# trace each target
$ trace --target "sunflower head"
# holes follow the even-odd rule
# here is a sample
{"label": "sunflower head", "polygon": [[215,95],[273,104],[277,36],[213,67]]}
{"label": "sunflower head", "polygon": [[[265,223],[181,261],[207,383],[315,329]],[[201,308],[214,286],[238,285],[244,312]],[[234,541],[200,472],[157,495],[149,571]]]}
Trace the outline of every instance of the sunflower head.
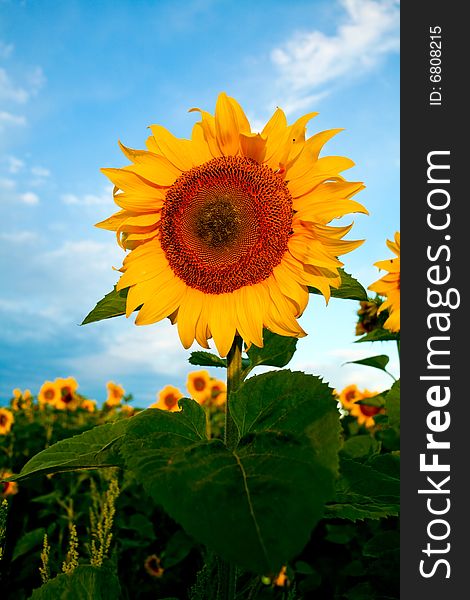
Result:
{"label": "sunflower head", "polygon": [[178,404],[178,400],[184,396],[179,389],[174,386],[170,385],[166,385],[157,395],[157,401],[149,407],[152,408],[158,408],[162,410],[166,410],[172,412],[180,410]]}
{"label": "sunflower head", "polygon": [[361,391],[352,403],[349,409],[349,414],[357,419],[357,423],[361,426],[365,426],[366,428],[370,428],[374,427],[375,423],[374,417],[385,412],[382,407],[365,404],[358,404],[358,400],[363,401],[367,399],[376,396],[379,392],[371,392],[368,390]]}
{"label": "sunflower head", "polygon": [[5,435],[9,433],[15,420],[13,413],[8,409],[4,408],[0,408],[0,435]]}
{"label": "sunflower head", "polygon": [[18,493],[18,485],[16,482],[8,481],[3,481],[13,475],[13,473],[9,471],[4,471],[0,473],[0,496],[5,498],[8,496],[14,495]]}
{"label": "sunflower head", "polygon": [[97,408],[95,400],[87,399],[83,399],[80,404],[80,408],[87,411],[88,412],[95,412]]}
{"label": "sunflower head", "polygon": [[211,378],[207,370],[200,370],[198,371],[194,371],[189,373],[187,378],[186,387],[190,397],[197,401],[200,404],[204,404],[211,398]]}
{"label": "sunflower head", "polygon": [[309,286],[316,288],[329,300],[331,287],[339,287],[341,281],[338,270],[343,264],[337,257],[356,248],[362,242],[343,239],[353,226],[333,227],[328,222],[352,212],[368,212],[351,197],[364,187],[361,182],[347,182],[340,173],[354,164],[349,159],[338,156],[319,157],[323,144],[341,130],[328,130],[306,138],[306,125],[317,113],[309,113],[289,125],[282,110],[278,108],[261,132],[254,133],[241,107],[235,99],[221,93],[217,100],[214,115],[200,109],[193,109],[202,119],[194,124],[191,139],[178,139],[160,125],[151,125],[146,150],[134,150],[120,145],[130,164],[122,168],[102,169],[115,185],[114,200],[121,210],[96,226],[115,231],[121,247],[130,251],[124,260],[117,290],[128,289],[126,316],[139,309],[135,324],[151,324],[168,316],[176,324],[183,346],[188,349],[195,340],[206,349],[212,337],[221,356],[226,356],[237,333],[249,345],[263,346],[263,327],[283,336],[300,337],[306,335],[297,320],[307,306]]}
{"label": "sunflower head", "polygon": [[125,390],[122,386],[111,381],[108,381],[106,385],[108,394],[105,403],[107,407],[114,407],[120,404],[122,399],[125,394]]}
{"label": "sunflower head", "polygon": [[375,292],[386,299],[379,307],[378,311],[379,315],[383,310],[388,309],[389,315],[383,326],[393,332],[400,332],[400,232],[395,232],[394,241],[387,240],[387,246],[396,256],[395,258],[379,261],[373,264],[378,268],[388,271],[386,275],[369,286],[368,289]]}
{"label": "sunflower head", "polygon": [[153,554],[146,558],[144,563],[144,567],[147,573],[153,577],[157,578],[161,578],[163,576],[164,570],[161,566],[161,560],[157,555]]}
{"label": "sunflower head", "polygon": [[71,411],[76,410],[80,403],[78,396],[75,394],[78,387],[77,381],[72,376],[67,378],[57,378],[55,381],[58,391],[58,395],[54,403],[55,408],[59,410],[66,410]]}
{"label": "sunflower head", "polygon": [[56,382],[46,381],[41,387],[38,394],[38,398],[39,406],[43,408],[48,405],[54,407],[60,396],[61,392]]}

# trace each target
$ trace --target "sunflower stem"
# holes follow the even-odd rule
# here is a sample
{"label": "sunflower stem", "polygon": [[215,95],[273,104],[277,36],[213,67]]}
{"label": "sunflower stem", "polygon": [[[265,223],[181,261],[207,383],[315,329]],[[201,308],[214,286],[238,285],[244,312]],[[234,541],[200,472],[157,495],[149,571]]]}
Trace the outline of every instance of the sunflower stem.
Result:
{"label": "sunflower stem", "polygon": [[[238,432],[233,418],[230,413],[230,407],[232,395],[238,388],[242,381],[242,353],[243,341],[241,337],[236,335],[233,342],[227,357],[227,398],[225,420],[224,440],[226,447],[232,450],[236,447],[238,439]],[[236,567],[232,564],[220,559],[218,565],[219,580],[218,593],[218,599],[223,600],[234,600],[236,593]]]}
{"label": "sunflower stem", "polygon": [[237,390],[241,383],[242,367],[242,351],[243,341],[241,337],[236,335],[233,342],[227,357],[227,401],[225,417],[225,421],[224,442],[229,449],[233,449],[236,445],[238,436],[236,425],[230,413],[231,395]]}

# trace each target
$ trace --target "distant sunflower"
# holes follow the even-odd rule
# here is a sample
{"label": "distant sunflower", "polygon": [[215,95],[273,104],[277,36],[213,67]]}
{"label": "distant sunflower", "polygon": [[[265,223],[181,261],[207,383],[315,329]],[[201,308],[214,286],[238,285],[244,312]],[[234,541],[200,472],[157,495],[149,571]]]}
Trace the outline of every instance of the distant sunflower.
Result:
{"label": "distant sunflower", "polygon": [[163,410],[174,411],[179,411],[178,400],[184,396],[179,389],[171,385],[167,385],[158,393],[157,397],[157,401],[149,407],[152,408],[158,408]]}
{"label": "distant sunflower", "polygon": [[355,401],[361,398],[361,393],[359,389],[356,384],[352,384],[347,386],[343,389],[339,395],[339,399],[343,407],[348,410],[353,406]]}
{"label": "distant sunflower", "polygon": [[4,408],[0,408],[0,435],[5,435],[9,433],[13,424],[15,420],[12,412],[8,409]]}
{"label": "distant sunflower", "polygon": [[61,392],[59,388],[55,382],[49,381],[45,381],[41,387],[38,394],[38,400],[40,407],[44,407],[44,405],[54,405],[59,398]]}
{"label": "distant sunflower", "polygon": [[5,497],[18,493],[18,484],[15,482],[2,481],[10,477],[14,474],[9,471],[0,472],[0,496]]}
{"label": "distant sunflower", "polygon": [[152,124],[146,150],[133,150],[121,145],[121,149],[132,164],[120,169],[108,168],[102,171],[115,184],[114,199],[121,210],[96,226],[116,232],[119,244],[131,253],[124,259],[117,290],[128,288],[126,317],[139,308],[135,323],[139,325],[151,324],[168,316],[176,324],[183,347],[189,348],[195,340],[206,349],[212,337],[221,357],[227,354],[237,332],[247,344],[263,345],[263,326],[280,335],[299,337],[306,335],[297,321],[308,303],[308,285],[316,288],[329,300],[331,287],[338,288],[341,281],[338,268],[342,266],[338,256],[357,248],[362,242],[342,240],[352,226],[333,227],[328,225],[331,220],[352,212],[367,212],[365,208],[350,198],[364,187],[362,183],[345,181],[340,173],[354,164],[351,160],[338,156],[318,157],[322,147],[339,129],[324,131],[306,139],[306,124],[317,113],[309,113],[288,126],[284,112],[278,108],[260,133],[253,133],[244,112],[236,100],[221,92],[216,103],[215,116],[197,108],[202,120],[194,125],[191,140],[176,138],[162,126]]}
{"label": "distant sunflower", "polygon": [[124,388],[122,386],[111,381],[106,383],[108,394],[107,398],[105,402],[108,407],[118,406],[120,404],[125,392]]}
{"label": "distant sunflower", "polygon": [[221,406],[226,402],[227,396],[227,385],[222,381],[214,378],[210,380],[209,391],[209,398],[208,402],[213,405],[217,406]]}
{"label": "distant sunflower", "polygon": [[80,408],[89,412],[95,412],[97,407],[96,405],[96,401],[95,400],[87,399],[83,399],[80,404]]}
{"label": "distant sunflower", "polygon": [[154,577],[159,578],[163,576],[164,570],[161,566],[160,558],[157,555],[153,554],[146,558],[144,563],[144,567],[148,574]]}
{"label": "distant sunflower", "polygon": [[62,410],[76,410],[79,404],[79,400],[75,393],[78,387],[77,381],[72,376],[67,378],[57,378],[55,382],[59,390],[59,394],[54,404],[57,409]]}
{"label": "distant sunflower", "polygon": [[400,232],[396,232],[394,238],[394,242],[387,240],[386,242],[389,249],[396,254],[397,258],[385,260],[374,263],[374,266],[388,271],[389,273],[368,287],[368,289],[386,297],[386,301],[381,304],[378,310],[378,314],[387,308],[389,312],[389,316],[384,324],[384,328],[394,332],[400,332]]}
{"label": "distant sunflower", "polygon": [[187,378],[186,385],[190,397],[197,401],[198,403],[203,404],[210,398],[211,388],[211,378],[207,370],[200,370],[198,371],[194,371],[189,373]]}
{"label": "distant sunflower", "polygon": [[364,390],[352,405],[349,410],[349,414],[357,419],[358,424],[370,428],[375,425],[374,417],[384,412],[384,408],[365,404],[358,404],[357,401],[360,400],[362,401],[375,396],[379,393],[377,392],[371,392],[367,390]]}

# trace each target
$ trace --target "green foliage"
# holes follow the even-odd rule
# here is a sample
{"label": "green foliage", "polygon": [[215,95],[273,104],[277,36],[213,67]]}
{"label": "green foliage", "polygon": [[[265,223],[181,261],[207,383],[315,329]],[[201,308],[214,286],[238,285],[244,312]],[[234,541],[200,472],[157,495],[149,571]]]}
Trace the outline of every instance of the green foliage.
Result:
{"label": "green foliage", "polygon": [[367,342],[384,341],[395,341],[400,340],[400,333],[395,333],[385,329],[375,329],[357,340],[355,340],[355,343]]}
{"label": "green foliage", "polygon": [[80,435],[62,441],[42,451],[27,462],[15,480],[20,481],[28,477],[47,474],[93,468],[121,466],[122,462],[117,451],[117,446],[122,439],[129,421],[123,420],[112,424],[106,424],[87,431]]}
{"label": "green foliage", "polygon": [[30,600],[118,600],[121,596],[121,590],[117,576],[111,570],[95,567],[88,565],[80,565],[70,574],[61,574],[33,592]]}
{"label": "green foliage", "polygon": [[280,367],[286,366],[290,361],[296,350],[297,339],[292,337],[281,336],[266,329],[263,330],[263,348],[259,348],[253,344],[247,352],[249,360],[249,367],[244,369],[244,378],[254,367],[262,365]]}
{"label": "green foliage", "polygon": [[128,290],[128,288],[118,291],[114,285],[114,289],[103,297],[90,312],[85,318],[81,324],[82,325],[118,316],[126,315],[126,305]]}
{"label": "green foliage", "polygon": [[[331,296],[334,298],[347,299],[360,301],[368,299],[367,293],[363,286],[354,278],[349,274],[345,272],[342,268],[338,268],[341,278],[341,286],[338,288],[331,288]],[[321,295],[321,292],[315,288],[309,288],[309,293]]]}
{"label": "green foliage", "polygon": [[[248,380],[233,399],[232,414],[239,431],[239,442],[232,452],[220,440],[207,440],[205,436],[205,413],[197,403],[187,400],[179,401],[183,409],[181,413],[148,412],[133,419],[121,448],[127,466],[143,484],[151,496],[190,534],[225,559],[256,573],[274,573],[306,543],[310,531],[321,517],[324,503],[332,494],[336,469],[335,450],[339,445],[339,428],[331,434],[331,421],[333,414],[338,421],[335,403],[328,387],[312,377],[298,373],[284,372],[264,375]],[[308,385],[313,382],[319,391],[308,396],[311,407],[307,414],[301,413]],[[288,536],[279,536],[279,522],[290,532]],[[255,411],[263,405],[263,418],[256,422]],[[286,395],[285,389],[298,389],[297,395]],[[253,411],[246,411],[248,396],[253,404]]]}
{"label": "green foliage", "polygon": [[219,367],[226,368],[227,364],[226,359],[221,358],[218,356],[209,352],[203,351],[195,351],[190,354],[189,363],[193,365],[208,367]]}
{"label": "green foliage", "polygon": [[356,364],[373,367],[381,370],[387,372],[386,367],[389,361],[389,357],[386,355],[378,355],[376,356],[370,357],[353,361],[349,361],[343,364]]}
{"label": "green foliage", "polygon": [[33,549],[39,548],[42,544],[44,539],[45,529],[41,527],[28,532],[21,536],[17,542],[12,557],[12,561],[14,561],[25,554],[29,552]]}

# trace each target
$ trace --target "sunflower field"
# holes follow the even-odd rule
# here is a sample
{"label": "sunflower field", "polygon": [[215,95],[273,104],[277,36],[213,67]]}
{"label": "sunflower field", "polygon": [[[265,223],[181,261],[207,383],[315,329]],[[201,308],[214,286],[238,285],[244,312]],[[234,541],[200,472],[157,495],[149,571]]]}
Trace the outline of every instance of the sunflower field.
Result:
{"label": "sunflower field", "polygon": [[[107,382],[107,397],[101,406],[81,393],[73,376],[46,381],[37,392],[14,390],[8,406],[0,409],[0,469],[3,500],[0,519],[2,592],[9,599],[83,599],[250,600],[262,599],[391,600],[399,597],[399,512],[400,382],[386,369],[390,357],[380,354],[354,362],[390,374],[391,388],[378,392],[351,384],[341,390],[332,389],[322,376],[288,369],[299,339],[307,334],[297,321],[307,308],[310,294],[320,294],[328,301],[357,302],[356,342],[394,342],[400,351],[400,232],[386,245],[395,256],[374,263],[384,274],[367,289],[345,270],[339,257],[357,248],[363,241],[345,239],[353,225],[332,226],[330,221],[368,210],[352,197],[364,189],[362,182],[349,182],[340,174],[354,163],[344,156],[319,156],[324,144],[340,130],[327,130],[306,138],[306,126],[316,113],[309,113],[290,125],[279,107],[260,133],[255,133],[237,100],[220,93],[214,115],[195,107],[201,118],[194,126],[191,139],[178,139],[160,125],[152,125],[145,151],[120,146],[130,165],[102,170],[114,185],[113,197],[119,211],[96,226],[113,232],[125,254],[116,285],[84,319],[83,324],[126,315],[142,326],[170,318],[185,350],[197,343],[202,349],[191,352],[185,391],[168,384],[157,393],[156,402],[144,410],[117,382]],[[206,369],[220,369],[220,378],[213,378]]]}

